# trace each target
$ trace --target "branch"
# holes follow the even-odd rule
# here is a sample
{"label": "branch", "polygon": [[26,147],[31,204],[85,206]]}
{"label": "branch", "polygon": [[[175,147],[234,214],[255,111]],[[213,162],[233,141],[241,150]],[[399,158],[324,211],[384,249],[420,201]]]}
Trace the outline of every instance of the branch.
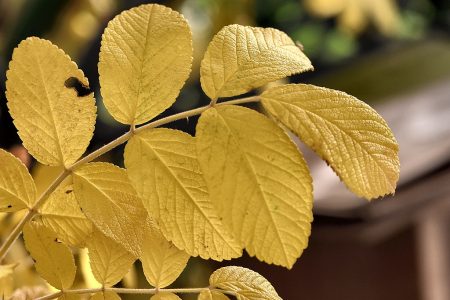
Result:
{"label": "branch", "polygon": [[[66,177],[70,175],[72,171],[82,165],[90,162],[129,140],[134,134],[150,128],[154,128],[179,120],[200,114],[204,111],[212,107],[212,104],[202,107],[186,111],[153,121],[145,125],[135,128],[132,126],[130,130],[121,136],[77,161],[60,174],[55,180],[39,198],[20,222],[19,222],[0,248],[0,262],[4,259],[14,241],[19,237],[26,223],[32,219],[36,215],[39,208],[46,200],[48,197]],[[252,96],[219,103],[213,105],[217,106],[241,104],[260,101],[260,96]],[[45,298],[49,300],[53,298]]]}
{"label": "branch", "polygon": [[177,294],[198,293],[207,290],[215,291],[230,295],[232,296],[236,296],[236,292],[217,289],[207,287],[203,288],[196,288],[162,289],[155,289],[157,288],[149,289],[141,289],[119,288],[108,288],[106,287],[104,288],[78,289],[59,291],[52,294],[37,298],[34,300],[44,300],[55,299],[65,294],[89,294],[101,292],[114,292],[120,294],[153,294],[165,292],[169,292]]}

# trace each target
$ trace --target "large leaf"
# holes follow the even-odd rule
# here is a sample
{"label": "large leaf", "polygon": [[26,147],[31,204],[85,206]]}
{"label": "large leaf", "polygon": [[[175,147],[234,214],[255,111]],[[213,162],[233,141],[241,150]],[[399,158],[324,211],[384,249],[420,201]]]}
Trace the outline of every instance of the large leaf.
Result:
{"label": "large leaf", "polygon": [[33,156],[43,164],[68,166],[75,162],[85,151],[92,137],[96,118],[96,108],[93,93],[85,96],[79,96],[74,88],[66,87],[66,81],[73,77],[84,86],[88,86],[88,80],[77,66],[64,52],[47,40],[31,37],[21,42],[18,47],[14,50],[7,74],[8,79],[6,83],[9,109],[24,145]]}
{"label": "large leaf", "polygon": [[148,218],[143,239],[141,260],[145,276],[148,282],[155,287],[163,288],[174,282],[179,276],[186,266],[190,256],[185,252],[177,248],[170,242],[166,240],[153,220]]}
{"label": "large leaf", "polygon": [[136,259],[134,255],[129,252],[122,246],[104,235],[98,230],[95,229],[87,243],[91,268],[95,278],[100,283],[105,286],[112,286],[121,280],[128,271]]}
{"label": "large leaf", "polygon": [[255,255],[261,260],[290,268],[308,244],[312,218],[312,181],[306,163],[295,145],[281,128],[261,114],[247,108],[227,105],[209,109],[202,114],[198,123],[196,136],[199,161],[210,191],[212,199],[224,221],[233,230],[234,234],[245,246],[250,255]]}
{"label": "large leaf", "polygon": [[212,274],[209,280],[211,287],[217,287],[228,291],[232,291],[236,293],[236,298],[239,300],[281,300],[277,293],[269,281],[256,272],[246,268],[233,266],[224,267],[217,270]]}
{"label": "large leaf", "polygon": [[42,277],[46,280],[53,286],[61,290],[70,288],[74,280],[76,272],[76,268],[73,255],[69,247],[57,240],[56,235],[49,229],[37,222],[30,222],[25,225],[23,233],[24,232],[25,245],[28,250],[35,261],[36,269]]}
{"label": "large leaf", "polygon": [[92,232],[92,222],[88,220],[81,210],[73,191],[73,185],[69,183],[62,183],[49,197],[39,210],[41,219],[44,225],[52,229],[56,234],[59,239],[71,246],[83,248],[87,239]]}
{"label": "large leaf", "polygon": [[115,119],[125,124],[141,124],[153,118],[169,107],[174,102],[190,73],[192,60],[192,39],[189,26],[183,16],[167,7],[154,4],[148,4],[127,10],[116,17],[109,23],[103,35],[100,53],[99,69],[101,89],[105,106]]}
{"label": "large leaf", "polygon": [[201,64],[201,84],[204,91],[211,99],[239,95],[270,82],[280,79],[293,74],[299,73],[313,69],[310,61],[286,34],[273,28],[263,28],[235,25],[225,26],[213,39],[209,45]]}
{"label": "large leaf", "polygon": [[302,140],[323,158],[329,164],[351,191],[360,196],[370,199],[394,192],[399,175],[398,145],[391,131],[386,123],[371,107],[359,100],[343,92],[304,84],[291,84],[271,88],[262,94],[262,105],[278,120],[299,136]]}
{"label": "large leaf", "polygon": [[28,207],[31,208],[35,201],[36,197],[36,188],[32,178],[27,169],[20,160],[8,152],[0,149],[0,212],[14,212]]}
{"label": "large leaf", "polygon": [[102,233],[111,238],[137,257],[140,255],[140,248],[143,232],[140,227],[147,214],[142,204],[128,178],[125,170],[108,163],[89,163],[76,170],[73,175],[74,183],[74,191],[78,201],[84,213]]}
{"label": "large leaf", "polygon": [[206,184],[201,173],[197,158],[194,138],[187,134],[179,131],[167,129],[151,129],[140,132],[129,141],[125,149],[125,163],[129,176],[149,213],[158,223],[165,237],[174,243],[177,248],[184,250],[192,256],[200,256],[205,259],[212,258],[216,260],[228,259],[241,256],[241,249],[223,225],[214,209],[209,197]]}

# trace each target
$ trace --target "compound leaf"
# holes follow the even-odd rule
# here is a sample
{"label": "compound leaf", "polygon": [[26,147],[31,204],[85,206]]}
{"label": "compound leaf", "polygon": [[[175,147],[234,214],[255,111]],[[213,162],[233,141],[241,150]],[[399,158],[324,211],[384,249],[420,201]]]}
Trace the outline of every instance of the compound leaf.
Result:
{"label": "compound leaf", "polygon": [[391,131],[386,123],[371,107],[354,97],[339,91],[303,84],[289,84],[269,89],[262,94],[262,103],[269,113],[296,134],[328,163],[352,192],[361,197],[370,199],[394,192],[399,175],[398,145]]}
{"label": "compound leaf", "polygon": [[141,228],[142,220],[146,220],[147,214],[141,201],[138,197],[128,178],[125,170],[111,164],[105,163],[89,163],[74,171],[73,179],[75,195],[84,213],[103,234],[111,238],[137,257],[140,257],[140,246],[142,242],[142,232]]}
{"label": "compound leaf", "polygon": [[275,29],[244,26],[234,24],[225,27],[217,33],[209,45],[202,61],[200,70],[201,76],[201,85],[205,93],[212,99],[220,97],[227,97],[242,94],[252,89],[293,74],[304,72],[313,69],[310,61],[295,43],[284,33]]}
{"label": "compound leaf", "polygon": [[0,149],[0,212],[14,212],[28,207],[31,208],[35,201],[36,197],[36,188],[33,180],[27,169],[20,160],[5,150]]}
{"label": "compound leaf", "polygon": [[125,148],[125,163],[129,176],[149,213],[158,223],[164,236],[178,248],[185,251],[192,256],[199,256],[205,259],[211,258],[217,260],[230,259],[241,255],[241,248],[222,224],[209,199],[207,188],[198,164],[195,146],[195,139],[189,135],[180,131],[160,128],[145,130],[132,137]]}
{"label": "compound leaf", "polygon": [[181,298],[175,294],[170,292],[159,292],[151,297],[150,300],[181,300]]}
{"label": "compound leaf", "polygon": [[103,292],[95,293],[92,297],[91,295],[90,300],[119,300],[121,299],[119,295],[117,293],[108,291],[109,292]]}
{"label": "compound leaf", "polygon": [[70,288],[74,280],[76,272],[76,268],[73,255],[68,246],[57,240],[56,235],[42,224],[37,222],[30,222],[25,225],[23,233],[24,233],[25,245],[28,250],[35,261],[36,269],[42,277],[46,280],[53,286],[61,290]]}
{"label": "compound leaf", "polygon": [[211,198],[227,225],[232,229],[234,234],[246,248],[250,255],[254,255],[261,260],[290,268],[307,246],[310,233],[312,217],[312,180],[307,166],[301,154],[285,132],[273,122],[264,116],[248,108],[227,105],[209,109],[202,114],[198,123],[196,135],[199,161],[211,194]]}
{"label": "compound leaf", "polygon": [[165,110],[174,102],[191,71],[192,57],[192,40],[190,28],[183,16],[167,7],[155,4],[148,4],[127,10],[116,17],[109,23],[103,35],[101,44],[99,68],[101,91],[106,108],[117,121],[126,124],[141,124],[153,118]]}
{"label": "compound leaf", "polygon": [[62,183],[49,197],[39,210],[39,211],[43,224],[53,230],[57,234],[58,239],[73,247],[83,248],[87,239],[92,232],[92,222],[88,220],[81,210],[73,191],[73,185],[69,183]]}
{"label": "compound leaf", "polygon": [[216,291],[207,290],[203,290],[199,295],[197,299],[200,300],[229,300],[231,299],[224,294],[220,292]]}
{"label": "compound leaf", "polygon": [[186,266],[190,256],[185,252],[177,248],[170,242],[165,239],[154,221],[148,218],[143,239],[141,260],[145,276],[148,282],[155,287],[163,288],[169,285],[177,279]]}
{"label": "compound leaf", "polygon": [[87,242],[87,246],[89,254],[90,263],[93,274],[97,281],[103,285],[108,286],[112,286],[121,280],[126,274],[136,259],[134,255],[129,252],[122,246],[111,239],[95,228]]}
{"label": "compound leaf", "polygon": [[246,268],[233,266],[227,266],[229,267],[224,267],[217,270],[212,274],[209,280],[211,287],[216,287],[225,290],[235,292],[237,300],[281,300],[277,293],[269,281],[259,274],[258,273]]}
{"label": "compound leaf", "polygon": [[41,163],[55,166],[60,165],[69,166],[77,160],[85,151],[92,137],[96,118],[96,108],[93,93],[85,96],[78,96],[76,89],[66,86],[66,80],[73,79],[79,81],[83,86],[88,86],[88,80],[74,62],[60,49],[47,40],[31,37],[21,42],[15,50],[7,72],[6,92],[9,110],[25,147]]}

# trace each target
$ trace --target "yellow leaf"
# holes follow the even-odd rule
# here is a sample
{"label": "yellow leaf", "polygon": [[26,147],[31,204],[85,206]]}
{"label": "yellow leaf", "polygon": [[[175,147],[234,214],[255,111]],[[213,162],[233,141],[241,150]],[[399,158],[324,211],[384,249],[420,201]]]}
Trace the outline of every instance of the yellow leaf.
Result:
{"label": "yellow leaf", "polygon": [[241,255],[241,249],[223,225],[215,211],[209,198],[207,188],[198,164],[195,146],[195,139],[189,135],[180,131],[160,128],[147,130],[140,132],[129,141],[125,149],[125,162],[129,176],[149,213],[158,223],[164,236],[178,248],[184,250],[191,256],[199,256],[205,259],[211,258],[217,260],[230,259]]}
{"label": "yellow leaf", "polygon": [[92,222],[88,220],[84,214],[83,214],[74,194],[72,184],[66,184],[62,183],[49,197],[39,210],[42,223],[54,231],[59,239],[69,245],[74,247],[83,248],[88,237],[92,232]]}
{"label": "yellow leaf", "polygon": [[224,294],[220,292],[216,291],[212,291],[208,289],[209,290],[205,290],[200,293],[197,299],[200,300],[229,300],[231,299]]}
{"label": "yellow leaf", "polygon": [[117,293],[113,292],[98,292],[100,293],[95,293],[94,295],[90,297],[90,300],[118,300],[122,299],[120,297]]}
{"label": "yellow leaf", "polygon": [[82,277],[83,275],[84,286],[87,288],[98,288],[102,286],[95,278],[93,274],[92,269],[90,265],[88,253],[88,249],[87,248],[86,248],[79,249],[78,257],[79,259],[79,263],[78,265],[81,271]]}
{"label": "yellow leaf", "polygon": [[141,124],[155,117],[172,105],[190,73],[192,61],[192,38],[190,28],[183,16],[167,7],[155,4],[148,4],[127,10],[116,17],[109,23],[103,35],[100,53],[99,69],[101,89],[105,106],[114,118],[118,121],[125,124]]}
{"label": "yellow leaf", "polygon": [[75,195],[84,213],[102,233],[111,238],[137,257],[140,255],[140,246],[142,242],[142,230],[140,229],[142,221],[146,219],[147,214],[142,204],[128,178],[125,170],[111,164],[105,163],[90,163],[75,170],[73,177],[74,181],[74,189]]}
{"label": "yellow leaf", "polygon": [[10,276],[14,273],[14,269],[16,268],[18,264],[16,263],[17,264],[0,265],[0,279]]}
{"label": "yellow leaf", "polygon": [[68,166],[75,162],[85,151],[92,137],[96,118],[96,109],[93,94],[78,97],[75,88],[65,87],[65,82],[70,78],[75,78],[84,85],[88,87],[88,80],[77,66],[64,52],[47,40],[31,37],[21,42],[15,50],[7,72],[6,93],[8,100],[8,107],[19,135],[28,151],[41,163],[55,166],[60,165]]}
{"label": "yellow leaf", "polygon": [[153,300],[181,300],[181,298],[175,294],[174,293],[166,292],[160,292],[154,295],[149,299]]}
{"label": "yellow leaf", "polygon": [[169,285],[177,279],[186,266],[190,256],[185,252],[175,247],[172,243],[167,241],[161,233],[155,222],[149,218],[148,218],[146,223],[144,237],[143,236],[142,254],[140,258],[147,281],[152,285],[159,288],[163,288]]}
{"label": "yellow leaf", "polygon": [[310,61],[286,34],[276,29],[244,26],[234,24],[224,27],[213,39],[209,45],[201,64],[201,85],[205,93],[212,99],[239,95],[270,82],[298,73],[304,72],[313,69]]}
{"label": "yellow leaf", "polygon": [[246,248],[250,255],[254,255],[261,260],[290,268],[308,245],[312,218],[312,182],[307,165],[298,149],[285,132],[272,121],[260,114],[247,108],[227,105],[209,109],[202,114],[197,126],[197,150],[200,164],[210,191],[212,200],[226,223],[232,229],[234,234]]}
{"label": "yellow leaf", "polygon": [[87,242],[87,246],[89,254],[91,269],[97,281],[106,286],[112,286],[121,280],[128,271],[136,259],[135,257],[122,246],[104,235],[98,230],[94,229],[93,233]]}
{"label": "yellow leaf", "polygon": [[233,266],[224,267],[217,270],[212,274],[209,280],[210,286],[220,288],[224,290],[235,292],[237,300],[281,300],[277,293],[269,281],[256,272],[246,268]]}
{"label": "yellow leaf", "polygon": [[57,300],[84,300],[83,296],[82,295],[74,294],[63,294],[63,295],[57,298]]}
{"label": "yellow leaf", "polygon": [[[64,170],[64,166],[49,166],[41,164],[38,162],[36,162],[31,170],[31,174],[35,183],[36,187],[37,195],[40,195],[46,191],[46,190],[53,182]],[[68,181],[69,176],[62,182]]]}
{"label": "yellow leaf", "polygon": [[30,207],[34,204],[36,197],[36,189],[32,178],[27,169],[20,160],[8,152],[1,149],[0,150],[0,212],[14,212],[25,208]]}
{"label": "yellow leaf", "polygon": [[56,288],[61,290],[70,288],[74,280],[76,272],[76,268],[73,255],[69,247],[57,240],[56,235],[42,224],[35,222],[30,222],[25,225],[23,233],[24,233],[25,245],[28,250],[35,261],[36,269],[43,278]]}
{"label": "yellow leaf", "polygon": [[290,84],[276,87],[268,90],[262,94],[262,102],[265,108],[277,119],[295,133],[327,162],[351,191],[359,196],[370,199],[394,192],[399,175],[398,145],[391,131],[386,123],[371,107],[359,100],[343,92],[304,84]]}

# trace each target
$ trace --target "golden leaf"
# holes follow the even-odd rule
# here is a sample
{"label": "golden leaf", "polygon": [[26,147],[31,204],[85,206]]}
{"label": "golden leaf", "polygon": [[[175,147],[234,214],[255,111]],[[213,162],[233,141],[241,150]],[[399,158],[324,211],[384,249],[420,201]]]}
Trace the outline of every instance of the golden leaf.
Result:
{"label": "golden leaf", "polygon": [[304,84],[290,84],[269,89],[262,94],[262,104],[274,117],[300,137],[300,139],[321,156],[333,169],[350,190],[359,196],[370,199],[394,192],[399,175],[398,145],[391,131],[386,123],[371,107],[359,100],[343,92]]}
{"label": "golden leaf", "polygon": [[212,200],[226,223],[232,229],[234,234],[246,248],[250,255],[254,255],[261,260],[290,268],[307,246],[310,233],[312,217],[312,182],[307,165],[297,148],[285,132],[272,121],[257,112],[243,107],[227,105],[209,109],[202,114],[197,126],[197,150],[200,164],[210,191]]}
{"label": "golden leaf", "polygon": [[209,199],[207,188],[198,164],[195,146],[195,139],[189,135],[180,131],[160,128],[142,131],[131,138],[125,149],[125,163],[129,176],[149,213],[158,223],[164,236],[178,248],[185,251],[192,256],[199,256],[205,259],[211,258],[217,260],[230,259],[241,255],[241,248],[222,224]]}
{"label": "golden leaf", "polygon": [[141,124],[155,117],[169,107],[174,102],[191,71],[192,57],[192,39],[189,26],[183,16],[167,7],[155,4],[146,4],[123,12],[112,20],[108,25],[103,35],[100,53],[99,69],[101,89],[105,106],[114,118],[118,121],[125,124]]}
{"label": "golden leaf", "polygon": [[111,238],[137,257],[140,257],[140,246],[142,242],[142,232],[141,228],[142,221],[146,219],[147,214],[142,204],[128,178],[125,170],[111,164],[105,163],[89,163],[74,171],[73,179],[75,195],[84,213],[103,234]]}
{"label": "golden leaf", "polygon": [[85,96],[78,96],[76,90],[65,85],[66,81],[73,77],[87,87],[88,80],[74,62],[60,49],[47,40],[31,37],[21,42],[15,50],[7,72],[6,92],[9,110],[25,147],[41,163],[55,166],[60,165],[69,166],[77,160],[85,151],[92,137],[96,118],[96,108],[93,93]]}
{"label": "golden leaf", "polygon": [[0,212],[12,212],[27,208],[31,208],[36,199],[36,188],[32,178],[27,169],[20,160],[8,152],[1,149],[0,150]]}
{"label": "golden leaf", "polygon": [[201,64],[201,85],[205,93],[212,99],[239,95],[270,82],[286,77],[293,74],[300,73],[313,69],[310,61],[293,41],[284,33],[276,29],[235,25],[226,26],[218,32],[209,45]]}
{"label": "golden leaf", "polygon": [[208,289],[209,290],[205,290],[200,293],[197,299],[200,300],[229,300],[231,299],[224,294],[220,292],[216,291],[212,291]]}

